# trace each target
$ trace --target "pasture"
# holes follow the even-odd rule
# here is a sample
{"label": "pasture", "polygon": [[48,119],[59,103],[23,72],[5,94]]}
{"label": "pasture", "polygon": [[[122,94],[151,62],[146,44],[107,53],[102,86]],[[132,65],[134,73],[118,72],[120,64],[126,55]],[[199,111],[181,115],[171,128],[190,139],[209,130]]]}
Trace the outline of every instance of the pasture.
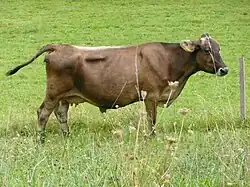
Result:
{"label": "pasture", "polygon": [[[250,142],[249,121],[241,122],[239,118],[239,92],[238,59],[240,55],[250,54],[249,38],[250,34],[250,0],[242,0],[202,1],[198,0],[182,1],[129,0],[123,1],[100,0],[90,1],[67,0],[63,1],[7,0],[0,3],[0,116],[0,185],[5,186],[188,186],[250,186],[250,161],[249,156]],[[70,43],[76,45],[87,45],[91,46],[108,45],[127,45],[153,41],[178,42],[185,39],[196,40],[203,32],[207,32],[221,44],[221,53],[230,70],[228,76],[222,77],[200,72],[191,77],[178,99],[168,109],[158,108],[156,131],[156,137],[150,138],[145,137],[145,109],[143,103],[138,103],[114,110],[108,110],[106,114],[100,113],[98,108],[86,103],[71,107],[69,112],[70,138],[64,139],[54,113],[50,118],[47,125],[46,143],[41,147],[36,144],[37,110],[45,95],[45,71],[42,57],[9,78],[4,75],[10,69],[26,61],[42,46],[48,43]],[[248,88],[250,77],[246,75],[247,95],[247,103],[250,107],[249,96],[250,92]],[[246,74],[250,75],[250,58],[246,63]],[[184,115],[179,112],[183,108],[188,109],[188,113]]]}

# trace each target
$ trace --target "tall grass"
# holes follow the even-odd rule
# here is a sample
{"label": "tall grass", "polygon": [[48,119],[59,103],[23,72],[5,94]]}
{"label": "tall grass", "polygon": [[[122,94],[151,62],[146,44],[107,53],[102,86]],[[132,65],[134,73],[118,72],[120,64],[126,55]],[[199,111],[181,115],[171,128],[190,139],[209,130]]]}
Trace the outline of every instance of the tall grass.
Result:
{"label": "tall grass", "polygon": [[[238,56],[249,53],[250,49],[247,43],[250,32],[249,25],[249,11],[250,5],[247,0],[239,1],[211,1],[207,2],[196,0],[186,2],[166,1],[130,1],[123,2],[105,1],[34,1],[2,1],[0,9],[0,43],[1,47],[0,66],[0,182],[1,186],[249,186],[249,121],[241,122],[239,116]],[[40,47],[47,43],[71,43],[77,45],[85,44],[90,45],[120,45],[133,44],[149,41],[179,41],[185,39],[197,39],[205,30],[221,44],[221,52],[225,62],[230,68],[229,74],[225,77],[221,78],[201,72],[191,77],[178,99],[168,108],[158,108],[156,130],[157,134],[155,138],[148,138],[145,110],[143,102],[138,103],[114,110],[108,110],[106,114],[101,114],[97,108],[85,103],[76,107],[71,107],[69,112],[70,136],[67,140],[63,138],[56,118],[52,114],[47,126],[46,144],[38,147],[35,141],[37,120],[36,111],[43,99],[45,87],[45,77],[43,59],[39,58],[36,62],[11,77],[5,77],[4,73],[14,66],[24,62]],[[249,69],[246,61],[246,74],[249,75]],[[188,113],[183,115],[184,108],[188,109]],[[250,78],[246,76],[246,86]]]}

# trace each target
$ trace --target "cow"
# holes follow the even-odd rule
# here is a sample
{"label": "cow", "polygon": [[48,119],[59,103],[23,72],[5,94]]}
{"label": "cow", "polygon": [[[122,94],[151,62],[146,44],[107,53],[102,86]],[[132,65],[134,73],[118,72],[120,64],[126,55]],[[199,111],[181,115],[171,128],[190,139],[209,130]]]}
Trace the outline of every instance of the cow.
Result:
{"label": "cow", "polygon": [[[43,47],[27,62],[14,68],[5,74],[8,76],[15,74],[18,70],[31,63],[42,54],[46,52],[44,60],[46,67],[46,92],[44,100],[37,111],[38,121],[38,134],[37,138],[39,142],[44,143],[45,129],[49,117],[53,111],[60,124],[62,132],[66,137],[69,133],[68,120],[68,110],[70,105],[86,102],[99,107],[100,111],[104,112],[108,109],[113,109],[120,108],[139,101],[144,102],[147,114],[148,127],[150,134],[155,134],[154,126],[156,122],[157,110],[157,106],[164,106],[169,107],[180,94],[188,80],[190,76],[199,71],[205,72],[219,76],[223,76],[227,74],[229,69],[224,63],[220,53],[220,45],[208,33],[204,33],[196,40],[183,40],[177,43],[157,42],[146,42],[135,45],[102,47],[75,46],[67,43],[63,44],[48,44]],[[174,90],[170,85],[175,85]]]}

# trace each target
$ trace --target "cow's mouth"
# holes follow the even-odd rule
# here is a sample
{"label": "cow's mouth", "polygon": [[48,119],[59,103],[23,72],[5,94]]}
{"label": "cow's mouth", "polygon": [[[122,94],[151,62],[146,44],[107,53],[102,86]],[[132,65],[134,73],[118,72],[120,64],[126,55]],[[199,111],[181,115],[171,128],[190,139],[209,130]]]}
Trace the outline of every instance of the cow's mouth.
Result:
{"label": "cow's mouth", "polygon": [[222,67],[224,68],[219,68],[217,72],[216,73],[217,76],[223,76],[227,74],[228,74],[229,70],[229,68],[227,67]]}

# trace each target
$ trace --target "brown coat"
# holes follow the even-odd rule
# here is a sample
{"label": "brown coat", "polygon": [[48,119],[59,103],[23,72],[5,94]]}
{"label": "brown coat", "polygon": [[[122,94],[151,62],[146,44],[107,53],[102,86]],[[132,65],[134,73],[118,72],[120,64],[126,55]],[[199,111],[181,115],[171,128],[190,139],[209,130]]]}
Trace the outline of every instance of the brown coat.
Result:
{"label": "brown coat", "polygon": [[[68,44],[49,44],[42,48],[30,61],[15,68],[6,74],[11,75],[17,72],[21,68],[31,63],[39,56],[46,51],[47,53],[45,57],[47,78],[47,83],[46,96],[38,111],[39,126],[39,131],[43,132],[50,114],[54,111],[61,125],[63,132],[68,133],[67,115],[69,104],[88,102],[100,108],[100,112],[104,112],[108,109],[123,107],[132,103],[143,100],[146,106],[148,117],[150,131],[154,132],[153,126],[156,121],[156,112],[157,105],[164,105],[168,106],[179,96],[189,77],[198,71],[204,71],[222,76],[228,73],[228,69],[221,58],[219,44],[206,33],[201,36],[199,40],[193,41],[183,41],[179,43],[170,43],[154,42],[122,47],[104,47],[94,48],[73,46]],[[170,85],[175,81],[175,86]]]}

